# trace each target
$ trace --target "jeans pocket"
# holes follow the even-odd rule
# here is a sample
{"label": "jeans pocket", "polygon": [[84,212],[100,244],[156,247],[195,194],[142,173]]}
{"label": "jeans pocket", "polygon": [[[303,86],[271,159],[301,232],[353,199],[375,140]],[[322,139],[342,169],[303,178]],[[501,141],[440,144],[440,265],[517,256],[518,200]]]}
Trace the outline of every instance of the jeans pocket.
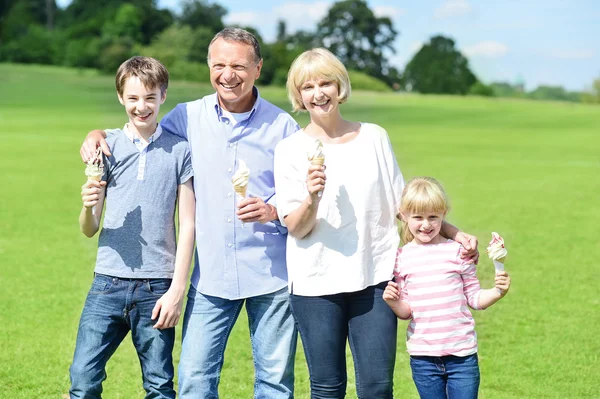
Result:
{"label": "jeans pocket", "polygon": [[114,285],[114,280],[112,277],[103,275],[96,275],[92,283],[89,293],[90,294],[100,295],[108,293]]}
{"label": "jeans pocket", "polygon": [[149,279],[146,284],[147,289],[153,294],[157,296],[162,296],[167,292],[170,287],[172,280],[170,279]]}

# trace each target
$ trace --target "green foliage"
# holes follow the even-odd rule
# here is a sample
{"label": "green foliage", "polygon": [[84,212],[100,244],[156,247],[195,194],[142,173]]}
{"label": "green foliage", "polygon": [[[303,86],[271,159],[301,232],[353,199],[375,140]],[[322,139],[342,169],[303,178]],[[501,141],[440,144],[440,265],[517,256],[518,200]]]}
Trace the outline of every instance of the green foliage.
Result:
{"label": "green foliage", "polygon": [[359,90],[379,92],[390,92],[393,90],[384,82],[376,78],[359,71],[350,70],[349,75],[351,83],[352,90]]}
{"label": "green foliage", "polygon": [[206,27],[214,34],[223,29],[224,25],[222,21],[227,12],[227,10],[217,3],[210,4],[205,0],[184,0],[182,4],[182,12],[179,18],[180,23],[195,29],[199,27]]}
{"label": "green foliage", "polygon": [[389,17],[376,17],[364,0],[343,0],[337,2],[329,9],[328,13],[318,24],[315,36],[321,43],[340,58],[347,68],[364,72],[372,76],[380,78],[384,77],[388,67],[388,62],[384,53],[387,51],[393,54],[395,50],[393,46],[397,33]]}
{"label": "green foliage", "polygon": [[171,79],[199,82],[202,83],[208,83],[210,80],[210,71],[207,64],[203,63],[188,61],[177,60],[172,66],[168,68]]}
{"label": "green foliage", "polygon": [[528,93],[528,97],[532,99],[539,100],[567,101],[573,102],[577,102],[581,101],[581,93],[573,92],[567,92],[563,87],[559,86],[554,86],[540,85],[534,90]]}
{"label": "green foliage", "polygon": [[469,94],[472,95],[482,96],[487,97],[491,97],[495,96],[494,89],[490,86],[486,85],[480,81],[478,81],[473,84],[469,90]]}
{"label": "green foliage", "polygon": [[192,41],[190,39],[193,33],[192,29],[188,26],[184,26],[172,25],[158,35],[154,41],[148,46],[144,46],[137,49],[137,52],[142,55],[154,57],[158,59],[168,68],[174,65],[176,61],[181,60],[187,61],[191,50]]}
{"label": "green foliage", "polygon": [[51,64],[61,63],[62,59],[62,51],[61,46],[64,42],[60,33],[48,31],[45,27],[37,24],[30,24],[27,28],[24,34],[17,36],[0,47],[0,61],[24,63]]}
{"label": "green foliage", "polygon": [[494,92],[495,96],[502,97],[511,97],[524,98],[526,95],[522,86],[518,85],[514,85],[514,86],[509,83],[505,82],[494,82],[490,84],[490,86]]}
{"label": "green foliage", "polygon": [[596,79],[595,79],[590,90],[585,92],[581,94],[581,100],[586,103],[593,103],[600,104],[600,78]]}
{"label": "green foliage", "polygon": [[452,39],[440,35],[434,37],[418,51],[405,68],[403,76],[403,82],[406,89],[423,93],[456,94],[466,95],[477,79],[469,67],[467,58],[456,49]]}

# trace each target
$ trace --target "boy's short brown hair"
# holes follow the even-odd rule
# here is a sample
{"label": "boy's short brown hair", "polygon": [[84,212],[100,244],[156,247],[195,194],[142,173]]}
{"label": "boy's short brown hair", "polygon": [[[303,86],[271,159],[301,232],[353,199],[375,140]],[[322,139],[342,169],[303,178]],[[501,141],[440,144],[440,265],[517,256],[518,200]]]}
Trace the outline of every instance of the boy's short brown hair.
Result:
{"label": "boy's short brown hair", "polygon": [[134,56],[121,64],[118,70],[115,78],[117,93],[122,97],[125,83],[128,78],[133,76],[138,77],[143,84],[148,88],[152,88],[159,87],[163,96],[168,88],[169,74],[165,66],[159,61],[151,57]]}

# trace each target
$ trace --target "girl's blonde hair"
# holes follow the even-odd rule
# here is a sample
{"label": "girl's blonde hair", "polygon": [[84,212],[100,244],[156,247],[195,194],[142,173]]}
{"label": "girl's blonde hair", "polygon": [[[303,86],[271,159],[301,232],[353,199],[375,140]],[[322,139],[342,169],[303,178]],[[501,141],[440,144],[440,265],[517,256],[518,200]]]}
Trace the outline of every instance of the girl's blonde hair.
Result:
{"label": "girl's blonde hair", "polygon": [[304,111],[306,109],[303,103],[300,89],[305,82],[312,79],[322,79],[338,83],[338,100],[340,104],[345,102],[350,95],[351,91],[350,79],[347,71],[343,63],[332,53],[328,50],[323,48],[315,48],[306,51],[299,55],[293,62],[289,70],[286,85],[288,97],[292,105],[293,111]]}
{"label": "girl's blonde hair", "polygon": [[[429,177],[414,177],[405,185],[402,195],[400,206],[400,212],[408,217],[408,215],[416,213],[436,212],[447,213],[450,207],[448,198],[441,184],[433,178]],[[401,227],[401,239],[404,244],[410,242],[415,238],[408,228],[408,224],[402,216]]]}

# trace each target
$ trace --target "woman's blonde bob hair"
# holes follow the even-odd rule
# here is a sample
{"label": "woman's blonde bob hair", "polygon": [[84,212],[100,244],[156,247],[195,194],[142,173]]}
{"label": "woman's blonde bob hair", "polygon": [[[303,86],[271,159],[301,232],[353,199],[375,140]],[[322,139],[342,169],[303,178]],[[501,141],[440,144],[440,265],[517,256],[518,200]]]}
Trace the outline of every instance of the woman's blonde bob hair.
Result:
{"label": "woman's blonde bob hair", "polygon": [[411,214],[415,214],[431,212],[439,212],[445,214],[450,210],[449,201],[445,192],[441,184],[433,178],[429,177],[414,177],[405,185],[402,195],[400,206],[400,212],[403,214],[401,226],[401,239],[404,244],[411,242],[415,238],[408,228],[408,224],[404,219]]}
{"label": "woman's blonde bob hair", "polygon": [[293,62],[288,73],[287,81],[286,85],[288,97],[292,105],[294,111],[304,111],[306,109],[303,103],[300,90],[302,85],[309,80],[322,79],[336,82],[338,87],[338,100],[340,104],[345,102],[349,98],[351,91],[351,86],[348,73],[342,62],[332,53],[328,50],[323,48],[316,48],[304,52],[297,57]]}

